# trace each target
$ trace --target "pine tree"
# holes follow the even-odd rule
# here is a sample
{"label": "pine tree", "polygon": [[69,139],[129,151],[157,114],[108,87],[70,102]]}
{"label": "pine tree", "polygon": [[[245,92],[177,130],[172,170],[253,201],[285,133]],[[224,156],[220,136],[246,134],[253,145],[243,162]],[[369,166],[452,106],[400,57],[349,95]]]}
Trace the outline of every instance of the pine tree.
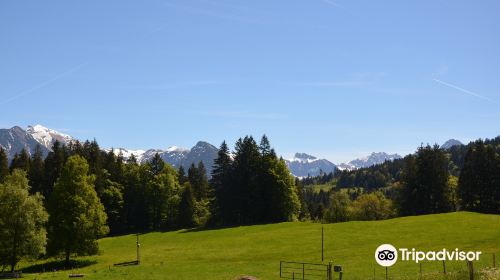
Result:
{"label": "pine tree", "polygon": [[5,179],[9,173],[9,165],[6,151],[1,147],[0,148],[0,183],[2,183]]}
{"label": "pine tree", "polygon": [[187,180],[187,179],[184,168],[182,165],[180,165],[178,171],[178,180],[180,185],[183,185]]}
{"label": "pine tree", "polygon": [[52,191],[54,185],[56,181],[59,177],[61,173],[68,154],[66,147],[56,140],[52,146],[52,150],[47,156],[44,161],[45,169],[44,179],[45,183],[43,185],[42,195],[46,198],[48,198]]}
{"label": "pine tree", "polygon": [[41,148],[38,144],[33,155],[32,155],[29,173],[29,183],[31,187],[31,193],[43,193],[44,189],[43,185],[44,183],[44,162]]}
{"label": "pine tree", "polygon": [[52,195],[50,196],[48,208],[50,214],[48,231],[49,235],[49,244],[48,248],[51,255],[56,255],[63,251],[65,257],[66,265],[69,266],[71,254],[88,255],[97,253],[98,249],[97,237],[98,238],[108,233],[109,229],[106,225],[106,215],[104,209],[94,189],[94,177],[88,175],[89,171],[89,166],[83,157],[76,155],[70,157],[64,165],[62,172],[55,185]]}
{"label": "pine tree", "polygon": [[27,152],[26,149],[22,149],[21,153],[16,153],[11,163],[10,170],[19,169],[23,170],[28,173],[29,173],[30,163],[30,157]]}
{"label": "pine tree", "polygon": [[229,192],[231,187],[230,175],[232,162],[226,142],[224,141],[219,148],[217,157],[214,161],[214,165],[212,170],[210,182],[210,186],[214,191],[214,200],[212,201],[211,208],[212,219],[210,222],[213,224],[225,224],[229,220],[227,216],[228,216],[230,209],[227,209],[230,204]]}
{"label": "pine tree", "polygon": [[165,163],[159,154],[160,153],[155,153],[154,157],[150,160],[149,164],[151,168],[151,173],[152,171],[153,175],[158,175],[161,173],[165,166]]}
{"label": "pine tree", "polygon": [[191,187],[190,183],[186,182],[183,187],[183,190],[179,206],[179,226],[186,228],[191,228],[196,226],[195,209],[195,201]]}
{"label": "pine tree", "polygon": [[500,171],[498,155],[495,154],[495,150],[489,145],[485,145],[484,141],[478,140],[470,146],[465,156],[464,165],[459,177],[458,190],[459,197],[461,201],[461,205],[464,210],[475,211],[486,213],[500,213]]}

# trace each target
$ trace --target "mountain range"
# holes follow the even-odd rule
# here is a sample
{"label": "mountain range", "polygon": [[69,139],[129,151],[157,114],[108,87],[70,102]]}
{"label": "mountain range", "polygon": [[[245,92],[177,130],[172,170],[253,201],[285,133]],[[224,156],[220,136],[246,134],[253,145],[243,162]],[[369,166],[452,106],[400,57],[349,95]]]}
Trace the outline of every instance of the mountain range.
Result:
{"label": "mountain range", "polygon": [[[67,144],[76,139],[70,136],[52,129],[47,128],[41,125],[28,126],[26,130],[18,126],[15,126],[9,129],[0,129],[0,147],[6,150],[10,161],[13,157],[24,148],[29,154],[33,154],[37,146],[40,146],[43,155],[46,156],[50,151],[53,144],[56,140],[63,144]],[[182,148],[175,146],[165,149],[130,150],[123,148],[112,149],[116,155],[120,154],[126,159],[134,155],[139,163],[143,163],[148,161],[157,153],[166,162],[177,168],[182,165],[186,170],[193,163],[197,164],[200,160],[204,163],[208,175],[210,174],[214,160],[217,156],[218,149],[213,145],[203,141],[199,141],[190,149]],[[297,177],[317,176],[322,173],[329,173],[337,170],[352,170],[371,166],[382,163],[385,161],[401,158],[399,154],[388,154],[384,152],[375,152],[365,157],[352,160],[347,163],[342,163],[337,165],[325,159],[321,159],[305,153],[296,153],[292,159],[285,160],[292,174]],[[463,145],[459,140],[450,139],[440,147],[447,149],[455,145]],[[109,152],[111,149],[103,149]]]}

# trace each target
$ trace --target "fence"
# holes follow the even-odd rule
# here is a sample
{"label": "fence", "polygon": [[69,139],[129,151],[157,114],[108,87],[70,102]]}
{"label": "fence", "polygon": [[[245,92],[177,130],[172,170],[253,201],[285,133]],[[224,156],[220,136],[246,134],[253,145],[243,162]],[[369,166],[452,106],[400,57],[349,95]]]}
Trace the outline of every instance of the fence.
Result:
{"label": "fence", "polygon": [[286,279],[299,280],[332,280],[332,264],[320,264],[310,263],[296,262],[280,261],[280,278]]}

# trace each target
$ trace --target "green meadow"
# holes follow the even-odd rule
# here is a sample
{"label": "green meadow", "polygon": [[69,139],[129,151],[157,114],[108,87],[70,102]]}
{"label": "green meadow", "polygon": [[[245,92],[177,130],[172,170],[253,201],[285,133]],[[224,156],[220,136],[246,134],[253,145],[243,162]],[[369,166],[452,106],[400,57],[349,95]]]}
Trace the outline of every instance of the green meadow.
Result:
{"label": "green meadow", "polygon": [[[140,266],[113,267],[114,263],[133,261],[136,257],[136,235],[130,235],[100,239],[100,252],[99,256],[76,258],[82,267],[71,270],[50,272],[50,262],[26,263],[21,264],[20,270],[33,272],[24,274],[25,279],[67,279],[70,273],[85,273],[85,279],[174,279],[178,280],[197,279],[215,280],[232,279],[240,275],[252,275],[262,279],[279,279],[279,260],[321,263],[321,228],[324,227],[325,241],[325,263],[330,261],[343,267],[345,279],[385,279],[385,269],[377,265],[374,259],[374,251],[380,244],[389,243],[397,247],[415,248],[422,250],[453,249],[483,251],[482,259],[474,266],[480,270],[492,266],[492,253],[497,253],[497,268],[500,261],[500,215],[489,215],[465,212],[399,218],[382,221],[360,221],[332,224],[323,224],[307,222],[295,222],[227,228],[211,230],[184,230],[169,232],[152,232],[140,236],[141,250],[141,262]],[[420,266],[412,262],[399,262],[388,270],[391,279],[418,279]],[[442,262],[423,262],[422,267],[424,278],[441,280]],[[465,262],[447,262],[446,266],[448,273],[448,279],[462,279],[466,266]],[[462,274],[454,273],[462,270]]]}

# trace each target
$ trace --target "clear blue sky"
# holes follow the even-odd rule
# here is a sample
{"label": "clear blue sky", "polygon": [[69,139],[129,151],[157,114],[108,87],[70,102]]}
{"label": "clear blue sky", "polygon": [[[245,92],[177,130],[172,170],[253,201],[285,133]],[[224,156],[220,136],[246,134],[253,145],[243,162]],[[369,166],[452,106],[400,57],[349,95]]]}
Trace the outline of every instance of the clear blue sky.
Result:
{"label": "clear blue sky", "polygon": [[338,163],[375,151],[409,153],[422,143],[441,143],[450,138],[466,141],[478,138],[492,137],[500,135],[500,1],[368,1],[336,0],[238,1],[234,0],[118,1],[37,1],[1,0],[0,5],[0,127],[25,126],[38,123],[67,133],[81,139],[94,138],[104,147],[149,148],[165,148],[172,145],[191,147],[200,139],[218,145],[225,139],[232,145],[238,137],[250,134],[259,137],[265,132],[279,153],[287,157],[298,151],[320,156]]}

